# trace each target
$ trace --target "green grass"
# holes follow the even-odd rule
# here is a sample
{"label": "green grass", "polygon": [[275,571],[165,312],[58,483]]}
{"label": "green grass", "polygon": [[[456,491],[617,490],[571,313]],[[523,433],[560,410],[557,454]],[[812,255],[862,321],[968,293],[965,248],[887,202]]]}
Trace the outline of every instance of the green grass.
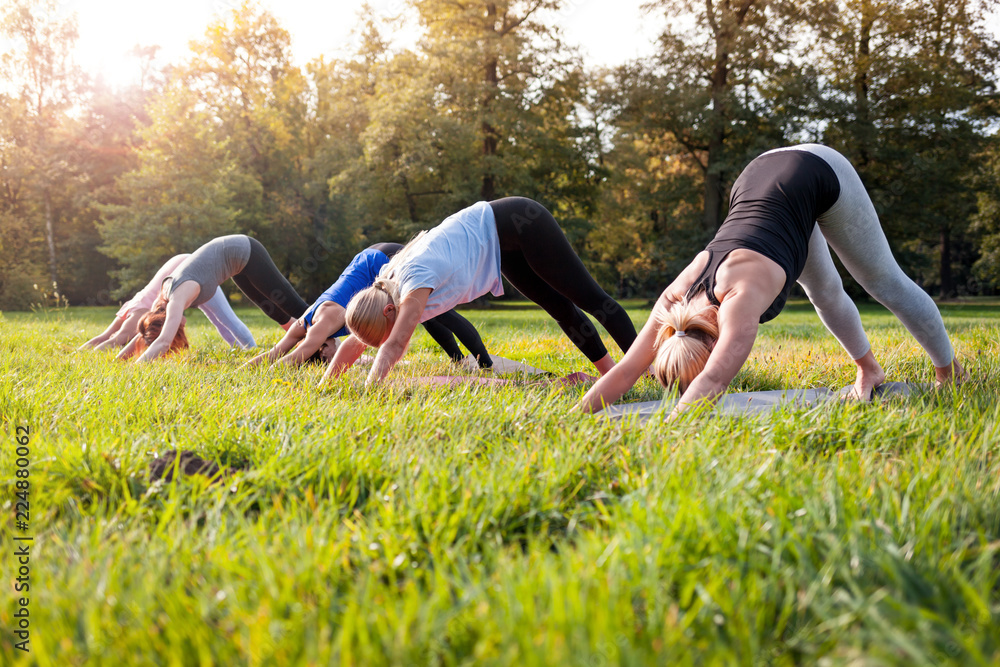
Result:
{"label": "green grass", "polygon": [[[239,370],[251,353],[227,349],[200,313],[189,318],[193,350],[153,366],[119,365],[110,355],[72,351],[106,324],[113,308],[5,314],[0,319],[0,490],[3,590],[0,596],[0,663],[41,665],[212,664],[220,665],[431,664],[447,665],[996,664],[1000,659],[1000,407],[1000,305],[978,302],[941,307],[958,350],[975,379],[961,388],[891,403],[794,410],[754,419],[688,417],[676,424],[622,422],[566,414],[584,390],[537,383],[495,388],[425,388],[406,385],[406,376],[451,372],[429,337],[420,332],[392,386],[365,394],[362,369],[324,390],[316,387],[321,368]],[[753,355],[734,383],[735,390],[847,385],[853,369],[807,305],[794,305],[764,328]],[[560,373],[589,369],[576,348],[536,309],[466,311],[493,352]],[[31,653],[15,652],[13,575],[15,427],[31,428]],[[883,309],[864,307],[863,318],[891,380],[930,381],[933,368],[911,337]],[[150,485],[146,472],[151,458],[172,448],[191,449],[221,463],[251,465],[218,485],[197,477]],[[272,344],[281,332],[256,311],[239,310],[261,344]],[[651,400],[661,396],[655,383],[644,379],[624,400]],[[638,301],[628,306],[638,326],[648,313]]]}

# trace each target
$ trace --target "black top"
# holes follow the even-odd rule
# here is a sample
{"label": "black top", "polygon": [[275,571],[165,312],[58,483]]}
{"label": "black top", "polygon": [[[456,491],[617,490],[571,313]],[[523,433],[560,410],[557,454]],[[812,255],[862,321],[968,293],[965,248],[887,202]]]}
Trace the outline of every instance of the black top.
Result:
{"label": "black top", "polygon": [[798,150],[785,150],[762,155],[751,162],[738,177],[732,189],[729,212],[713,240],[708,245],[709,263],[686,294],[689,300],[702,288],[712,304],[720,305],[714,293],[716,271],[729,253],[738,248],[753,250],[776,262],[786,273],[785,287],[758,321],[763,323],[772,319],[783,309],[792,285],[802,273],[807,257],[809,240],[817,218],[828,210],[840,196],[840,185],[835,172],[823,159],[810,152]]}
{"label": "black top", "polygon": [[403,244],[388,242],[382,242],[380,243],[376,243],[368,247],[367,249],[371,249],[379,251],[386,255],[388,258],[392,258],[396,253],[404,247]]}

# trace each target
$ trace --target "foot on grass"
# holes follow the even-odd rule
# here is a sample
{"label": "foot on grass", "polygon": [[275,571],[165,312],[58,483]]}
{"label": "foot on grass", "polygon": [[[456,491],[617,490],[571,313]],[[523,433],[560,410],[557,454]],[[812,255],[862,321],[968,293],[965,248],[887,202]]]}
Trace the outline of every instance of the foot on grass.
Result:
{"label": "foot on grass", "polygon": [[959,362],[956,357],[948,366],[935,368],[935,388],[940,388],[944,386],[951,385],[958,386],[969,380],[971,376],[967,370]]}
{"label": "foot on grass", "polygon": [[875,359],[873,354],[870,350],[865,356],[855,361],[857,368],[856,380],[850,392],[844,395],[844,400],[857,400],[869,402],[874,398],[875,388],[883,384],[886,378],[885,372]]}

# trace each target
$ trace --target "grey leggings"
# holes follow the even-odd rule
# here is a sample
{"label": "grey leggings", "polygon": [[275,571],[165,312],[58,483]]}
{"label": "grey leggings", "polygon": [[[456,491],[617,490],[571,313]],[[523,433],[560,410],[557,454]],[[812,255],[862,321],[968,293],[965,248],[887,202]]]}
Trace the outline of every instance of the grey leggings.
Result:
{"label": "grey leggings", "polygon": [[843,289],[843,284],[830,255],[830,247],[835,251],[847,270],[868,293],[897,317],[929,355],[935,367],[949,367],[955,356],[939,311],[931,298],[905,275],[894,259],[872,203],[856,171],[847,159],[832,148],[816,144],[805,144],[790,148],[811,152],[827,162],[837,175],[841,191],[837,202],[819,218],[809,241],[808,259],[798,281],[815,307],[820,319],[855,361],[871,349],[857,308]]}
{"label": "grey leggings", "polygon": [[216,288],[213,297],[198,307],[212,323],[225,341],[232,346],[237,345],[244,349],[254,348],[256,344],[252,334],[247,327],[238,317],[232,309],[226,297],[220,288]]}

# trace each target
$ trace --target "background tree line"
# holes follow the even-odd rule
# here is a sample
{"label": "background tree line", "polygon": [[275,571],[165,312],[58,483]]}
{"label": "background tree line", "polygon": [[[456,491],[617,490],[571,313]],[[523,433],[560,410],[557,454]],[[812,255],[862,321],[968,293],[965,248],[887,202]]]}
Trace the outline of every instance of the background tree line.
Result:
{"label": "background tree line", "polygon": [[4,0],[0,28],[11,46],[3,56],[0,111],[0,309],[26,308],[54,283],[71,304],[110,303],[142,286],[165,259],[221,234],[245,232],[259,238],[308,301],[325,288],[358,250],[375,241],[404,240],[476,200],[523,194],[549,206],[599,281],[622,296],[651,294],[669,281],[723,220],[730,185],[746,162],[769,148],[801,141],[826,142],[852,159],[873,196],[891,244],[904,269],[927,289],[944,296],[992,291],[1000,281],[1000,100],[995,89],[1000,58],[995,27],[986,24],[998,0],[653,0],[650,15],[665,18],[655,55],[611,70],[589,68],[562,42],[552,14],[561,0],[406,0],[423,33],[412,49],[393,45],[394,22],[367,14],[357,27],[360,45],[354,56],[292,65],[289,35],[270,14],[249,2],[212,23],[184,62],[158,65],[155,46],[135,49],[143,78],[129,89],[113,90],[73,66],[75,25],[52,0]]}

